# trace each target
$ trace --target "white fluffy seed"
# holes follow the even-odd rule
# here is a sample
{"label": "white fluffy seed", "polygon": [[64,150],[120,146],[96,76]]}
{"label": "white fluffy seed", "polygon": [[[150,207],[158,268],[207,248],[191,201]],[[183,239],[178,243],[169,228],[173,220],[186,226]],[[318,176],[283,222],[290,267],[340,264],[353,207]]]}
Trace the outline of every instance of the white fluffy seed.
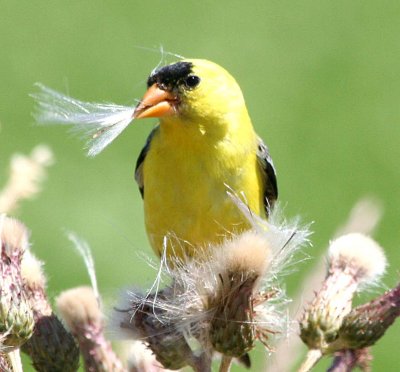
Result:
{"label": "white fluffy seed", "polygon": [[384,273],[387,265],[387,261],[382,247],[371,238],[359,233],[352,233],[340,237],[332,242],[330,245],[328,254],[329,256],[330,265],[334,267],[338,267],[344,270],[349,269],[360,284],[370,284],[378,280]]}

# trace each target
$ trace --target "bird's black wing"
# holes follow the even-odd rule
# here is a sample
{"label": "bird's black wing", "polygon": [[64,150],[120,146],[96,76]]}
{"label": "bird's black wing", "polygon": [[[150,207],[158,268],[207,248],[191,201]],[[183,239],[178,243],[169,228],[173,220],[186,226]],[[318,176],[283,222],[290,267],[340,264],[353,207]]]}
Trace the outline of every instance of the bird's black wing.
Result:
{"label": "bird's black wing", "polygon": [[278,196],[278,191],[276,175],[275,169],[268,148],[260,138],[258,140],[257,156],[260,167],[264,176],[264,204],[266,213],[268,216],[271,211]]}
{"label": "bird's black wing", "polygon": [[142,198],[144,197],[144,191],[143,170],[143,164],[151,145],[151,141],[154,135],[158,129],[158,127],[155,127],[151,132],[148,137],[145,145],[142,149],[137,160],[135,170],[135,179],[138,185]]}

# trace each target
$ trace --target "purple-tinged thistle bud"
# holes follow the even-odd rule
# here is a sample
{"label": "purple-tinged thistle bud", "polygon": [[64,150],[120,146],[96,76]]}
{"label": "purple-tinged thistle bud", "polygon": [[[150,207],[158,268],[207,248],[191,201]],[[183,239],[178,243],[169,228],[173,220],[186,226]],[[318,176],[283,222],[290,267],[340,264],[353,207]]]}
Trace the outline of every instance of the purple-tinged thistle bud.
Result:
{"label": "purple-tinged thistle bud", "polygon": [[96,297],[91,287],[79,287],[62,292],[57,300],[57,306],[62,316],[71,332],[77,340],[83,357],[86,371],[93,372],[109,372],[107,371],[120,372],[125,371],[121,363],[112,349],[110,342],[105,339],[103,331],[104,331],[103,315],[101,311]]}
{"label": "purple-tinged thistle bud", "polygon": [[339,330],[346,315],[351,311],[352,299],[356,291],[377,281],[384,272],[386,267],[386,259],[381,247],[371,239],[363,235],[354,233],[343,236],[332,242],[329,248],[328,261],[328,273],[322,287],[306,310],[300,323],[300,337],[309,348],[320,350],[323,354],[336,351],[333,342],[337,340]]}
{"label": "purple-tinged thistle bud", "polygon": [[0,219],[0,245],[1,249],[0,270],[0,332],[2,348],[5,353],[19,347],[29,339],[33,333],[34,323],[33,313],[24,291],[20,267],[23,254],[28,247],[28,232],[24,225],[20,222],[1,214]]}
{"label": "purple-tinged thistle bud", "polygon": [[21,347],[22,351],[29,355],[32,361],[33,366],[39,371],[46,372],[53,372],[58,371],[73,372],[78,370],[79,366],[79,349],[73,337],[65,328],[61,322],[53,312],[46,295],[46,278],[42,268],[43,264],[28,250],[24,255],[21,266],[25,292],[32,308],[35,321],[35,326],[33,336]]}
{"label": "purple-tinged thistle bud", "polygon": [[386,331],[400,315],[400,283],[396,287],[375,299],[363,305],[356,307],[345,317],[339,330],[339,335],[338,339],[335,343],[336,347],[352,349],[359,349],[374,345],[384,334]]}

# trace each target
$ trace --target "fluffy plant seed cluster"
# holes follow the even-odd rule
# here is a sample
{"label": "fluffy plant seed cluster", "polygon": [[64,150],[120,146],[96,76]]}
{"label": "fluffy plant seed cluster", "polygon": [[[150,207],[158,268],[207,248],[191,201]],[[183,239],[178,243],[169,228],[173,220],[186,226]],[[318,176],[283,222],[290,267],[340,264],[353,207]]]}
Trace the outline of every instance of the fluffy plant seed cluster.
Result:
{"label": "fluffy plant seed cluster", "polygon": [[[229,366],[231,358],[236,358],[250,368],[250,360],[247,354],[259,339],[268,348],[273,336],[283,336],[289,327],[286,311],[287,300],[281,286],[281,275],[292,262],[295,252],[307,242],[308,231],[300,229],[295,225],[281,224],[273,224],[264,220],[255,220],[249,215],[254,226],[252,230],[230,238],[219,246],[208,247],[195,259],[176,260],[169,264],[164,257],[153,292],[148,293],[136,291],[126,292],[114,313],[114,322],[116,329],[122,331],[127,337],[144,340],[162,365],[167,368],[176,370],[188,365],[197,371],[210,371],[212,357],[217,354],[222,354],[224,363]],[[160,290],[160,283],[171,283]]]}
{"label": "fluffy plant seed cluster", "polygon": [[331,243],[328,253],[328,272],[320,290],[316,294],[314,299],[307,307],[300,322],[300,337],[310,350],[300,371],[309,371],[323,355],[336,354],[330,371],[351,370],[357,366],[368,371],[369,352],[367,348],[377,342],[400,314],[400,291],[398,286],[379,297],[361,306],[352,308],[352,300],[356,292],[377,284],[385,271],[387,264],[386,258],[382,248],[370,238],[361,234],[354,233],[340,237]]}
{"label": "fluffy plant seed cluster", "polygon": [[133,119],[134,107],[124,106],[108,103],[101,104],[84,102],[58,92],[38,83],[37,86],[38,92],[32,95],[37,104],[35,118],[38,123],[45,124],[53,124],[72,125],[74,131],[83,133],[90,138],[87,143],[88,151],[88,156],[94,156],[98,154],[118,136],[129,124]]}
{"label": "fluffy plant seed cluster", "polygon": [[96,297],[91,287],[79,287],[62,292],[57,300],[57,306],[61,314],[73,336],[78,340],[79,345],[84,361],[86,371],[112,371],[119,372],[124,371],[122,364],[112,350],[110,342],[105,339],[103,331],[104,329],[103,315]]}
{"label": "fluffy plant seed cluster", "polygon": [[45,145],[37,145],[32,151],[30,155],[24,155],[18,153],[14,154],[10,162],[9,176],[8,180],[1,190],[0,193],[0,213],[10,213],[18,208],[18,204],[21,200],[34,197],[40,190],[40,184],[46,176],[46,168],[52,165],[54,162],[52,151]]}
{"label": "fluffy plant seed cluster", "polygon": [[375,282],[384,272],[386,265],[386,259],[381,248],[369,238],[359,234],[351,234],[341,237],[331,243],[328,254],[329,265],[327,275],[322,287],[305,313],[304,318],[300,323],[302,340],[312,349],[319,349],[326,353],[332,346],[332,342],[336,340],[338,331],[344,318],[351,310],[352,298],[360,286]]}

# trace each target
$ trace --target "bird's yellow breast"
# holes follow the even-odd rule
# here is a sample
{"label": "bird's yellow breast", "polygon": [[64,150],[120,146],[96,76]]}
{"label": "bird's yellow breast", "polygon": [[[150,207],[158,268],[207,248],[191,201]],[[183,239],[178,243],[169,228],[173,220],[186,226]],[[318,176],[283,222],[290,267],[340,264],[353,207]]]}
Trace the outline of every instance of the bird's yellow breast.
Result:
{"label": "bird's yellow breast", "polygon": [[241,138],[232,139],[228,137],[215,139],[215,134],[203,133],[200,126],[192,126],[175,122],[162,124],[153,137],[150,148],[145,160],[143,172],[145,193],[144,194],[145,222],[148,235],[154,250],[160,255],[165,247],[168,256],[172,255],[181,257],[194,255],[196,250],[205,247],[211,243],[218,243],[231,234],[249,228],[248,223],[227,193],[229,188],[239,195],[243,193],[243,197],[254,213],[263,215],[263,187],[256,156],[256,135],[252,130],[247,133],[241,133]]}

